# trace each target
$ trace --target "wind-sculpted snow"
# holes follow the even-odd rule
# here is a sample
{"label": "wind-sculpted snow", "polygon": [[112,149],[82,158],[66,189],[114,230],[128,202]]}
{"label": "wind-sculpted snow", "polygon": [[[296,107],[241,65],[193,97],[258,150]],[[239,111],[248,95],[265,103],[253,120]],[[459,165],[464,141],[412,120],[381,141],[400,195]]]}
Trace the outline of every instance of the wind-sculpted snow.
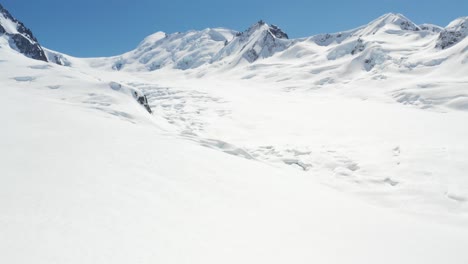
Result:
{"label": "wind-sculpted snow", "polygon": [[196,68],[210,62],[215,53],[225,45],[225,42],[231,40],[234,34],[234,31],[218,28],[216,29],[208,29],[201,31],[191,31],[184,33],[167,34],[160,32],[153,35],[145,39],[135,50],[121,56],[114,58],[112,68],[116,70],[147,71],[152,71],[164,68],[182,69],[183,70]]}
{"label": "wind-sculpted snow", "polygon": [[384,31],[394,29],[405,31],[421,31],[420,27],[415,24],[410,20],[401,14],[396,14],[390,13],[385,15],[384,15],[375,20],[371,22],[366,26],[355,33],[363,36],[370,35],[374,35],[380,31]]}

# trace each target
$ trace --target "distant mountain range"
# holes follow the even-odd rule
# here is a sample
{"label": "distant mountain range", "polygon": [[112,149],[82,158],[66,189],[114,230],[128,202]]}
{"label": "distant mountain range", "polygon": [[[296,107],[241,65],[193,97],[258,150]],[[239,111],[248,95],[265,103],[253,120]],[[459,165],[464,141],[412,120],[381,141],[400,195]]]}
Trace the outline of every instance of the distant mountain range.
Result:
{"label": "distant mountain range", "polygon": [[[410,39],[419,41],[426,40],[423,48],[412,50],[413,55],[429,48],[437,51],[451,48],[461,42],[468,34],[468,17],[457,18],[445,28],[429,24],[417,25],[403,15],[390,13],[382,16],[366,25],[351,30],[329,34],[322,34],[300,39],[289,39],[287,33],[283,32],[278,26],[259,21],[243,32],[221,28],[217,28],[169,34],[158,32],[145,38],[136,49],[119,56],[107,58],[100,58],[101,62],[95,64],[115,70],[144,71],[152,71],[164,68],[171,68],[185,70],[210,65],[217,67],[234,67],[240,64],[250,64],[283,53],[296,53],[298,57],[302,54],[309,52],[302,46],[309,45],[314,45],[331,48],[324,51],[328,60],[334,60],[346,56],[355,57],[364,56],[363,68],[368,71],[381,62],[378,55],[381,45],[389,41],[385,37],[390,38],[393,43],[400,41],[403,46]],[[32,32],[0,5],[0,34],[7,38],[11,48],[15,49],[26,56],[35,59],[53,62],[62,65],[70,65],[70,56],[42,48]],[[103,66],[102,60],[106,61]]]}

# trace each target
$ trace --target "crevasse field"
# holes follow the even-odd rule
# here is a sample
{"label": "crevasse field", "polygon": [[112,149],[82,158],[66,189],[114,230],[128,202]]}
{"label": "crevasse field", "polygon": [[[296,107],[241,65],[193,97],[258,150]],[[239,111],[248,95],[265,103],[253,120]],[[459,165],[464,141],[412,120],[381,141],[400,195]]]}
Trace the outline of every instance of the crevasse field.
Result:
{"label": "crevasse field", "polygon": [[[117,57],[80,59],[46,49],[50,62],[32,60],[10,48],[7,38],[0,37],[0,123],[0,263],[276,263],[468,263],[468,37],[447,48],[436,48],[442,28],[430,25],[414,31],[404,16],[389,14],[357,29],[340,33],[293,40],[282,39],[268,24],[258,23],[240,35],[228,29],[211,29],[174,34],[157,33],[147,38],[134,50]],[[148,113],[133,97],[134,91],[147,97],[152,113]],[[466,30],[466,18],[460,18],[446,28]]]}

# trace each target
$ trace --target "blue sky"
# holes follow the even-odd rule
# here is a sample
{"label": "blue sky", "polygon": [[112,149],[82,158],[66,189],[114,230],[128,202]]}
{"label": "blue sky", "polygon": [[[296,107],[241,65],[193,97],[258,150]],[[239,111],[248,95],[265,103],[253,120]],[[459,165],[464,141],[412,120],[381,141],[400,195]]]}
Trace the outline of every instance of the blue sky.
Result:
{"label": "blue sky", "polygon": [[389,12],[402,13],[416,23],[431,23],[445,26],[455,18],[468,15],[468,0],[422,1],[396,0],[357,0],[351,1],[325,0],[321,1],[277,0],[260,1],[252,0],[223,1],[219,0],[199,0],[195,1],[179,0],[111,0],[0,0],[1,4],[31,29],[43,46],[72,55],[81,57],[107,56],[120,54],[135,48],[144,37],[157,31],[163,31],[169,33],[186,31],[192,29],[203,29],[209,27],[224,27],[242,31],[260,19],[279,26],[292,38],[303,37],[321,33],[342,31],[366,24],[381,15]]}

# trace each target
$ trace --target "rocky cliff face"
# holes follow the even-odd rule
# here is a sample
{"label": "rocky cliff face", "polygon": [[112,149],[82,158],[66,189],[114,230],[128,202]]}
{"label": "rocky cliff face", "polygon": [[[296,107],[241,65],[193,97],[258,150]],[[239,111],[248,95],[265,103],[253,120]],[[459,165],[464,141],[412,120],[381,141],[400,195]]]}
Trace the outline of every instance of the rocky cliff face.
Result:
{"label": "rocky cliff face", "polygon": [[25,55],[26,56],[37,60],[48,61],[44,51],[30,30],[21,22],[16,19],[0,4],[0,36],[4,36],[7,37],[10,44],[10,47]]}
{"label": "rocky cliff face", "polygon": [[448,25],[445,29],[440,32],[438,40],[435,48],[445,49],[451,47],[455,45],[465,38],[468,34],[468,17],[463,17],[454,21]]}

